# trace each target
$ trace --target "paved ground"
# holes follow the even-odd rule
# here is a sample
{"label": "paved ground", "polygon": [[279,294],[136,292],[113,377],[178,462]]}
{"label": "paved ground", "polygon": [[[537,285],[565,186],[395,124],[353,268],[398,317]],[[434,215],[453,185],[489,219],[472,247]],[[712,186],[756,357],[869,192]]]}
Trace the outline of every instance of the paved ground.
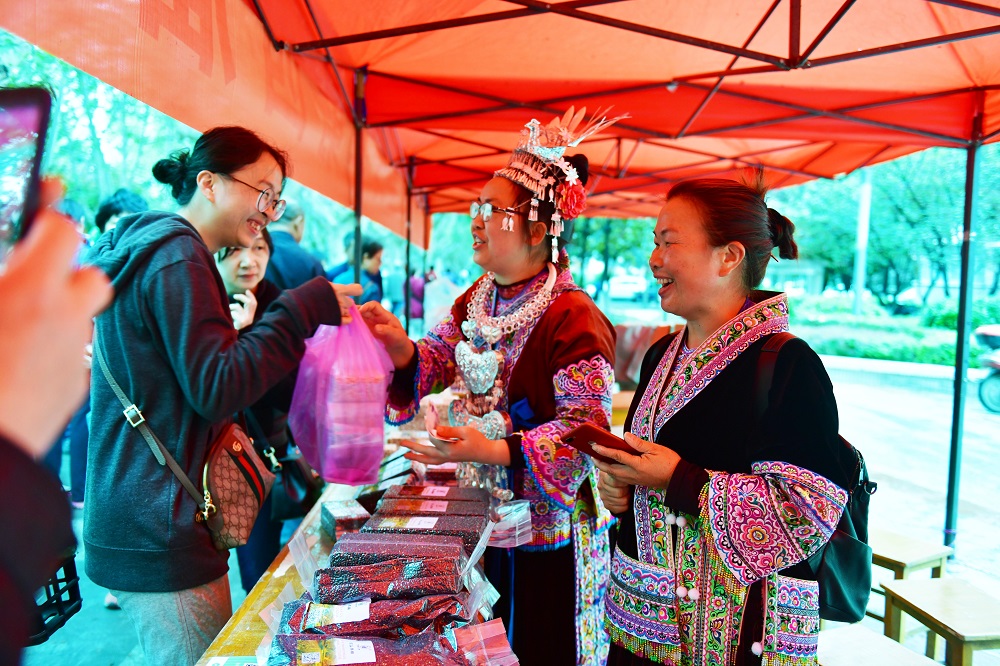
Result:
{"label": "paved ground", "polygon": [[[905,532],[938,544],[942,541],[952,401],[948,368],[824,358],[834,382],[840,409],[842,434],[864,452],[873,478],[880,484],[872,503],[871,525]],[[956,558],[949,565],[949,575],[963,577],[1000,599],[1000,505],[996,496],[998,460],[1000,456],[1000,415],[987,413],[977,401],[973,385],[967,401],[959,531]],[[103,608],[104,591],[83,576],[85,552],[77,555],[84,608],[46,643],[26,651],[26,666],[46,666],[53,663],[84,666],[143,666],[132,627],[122,613]],[[914,621],[907,622],[906,645],[922,654],[924,632]],[[1000,666],[1000,650],[976,653],[975,666]],[[231,580],[235,605],[243,598],[233,556]],[[881,632],[881,624],[867,617],[864,623]],[[82,522],[78,515],[73,523],[79,537]],[[68,471],[68,456],[63,467]]]}

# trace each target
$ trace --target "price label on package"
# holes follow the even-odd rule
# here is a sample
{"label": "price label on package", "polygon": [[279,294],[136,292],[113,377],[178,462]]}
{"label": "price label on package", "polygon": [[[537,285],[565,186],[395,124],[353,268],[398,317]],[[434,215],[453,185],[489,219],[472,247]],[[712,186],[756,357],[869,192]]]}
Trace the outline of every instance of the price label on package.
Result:
{"label": "price label on package", "polygon": [[447,511],[448,503],[447,501],[435,500],[429,500],[420,502],[420,511],[433,512],[439,512],[443,513]]}
{"label": "price label on package", "polygon": [[407,519],[406,528],[411,529],[433,529],[439,519],[435,517],[415,517]]}
{"label": "price label on package", "polygon": [[319,626],[329,624],[343,624],[347,622],[363,622],[371,617],[372,599],[363,599],[347,604],[310,604],[309,609],[306,613],[306,620],[310,625]]}
{"label": "price label on package", "polygon": [[371,599],[364,599],[360,601],[332,606],[332,615],[333,623],[340,624],[344,623],[365,621],[370,618],[370,609]]}
{"label": "price label on package", "polygon": [[447,486],[428,486],[421,491],[421,496],[430,497],[447,497],[449,489]]}
{"label": "price label on package", "polygon": [[353,664],[361,664],[376,663],[376,655],[372,641],[359,641],[333,638],[334,663],[338,666]]}

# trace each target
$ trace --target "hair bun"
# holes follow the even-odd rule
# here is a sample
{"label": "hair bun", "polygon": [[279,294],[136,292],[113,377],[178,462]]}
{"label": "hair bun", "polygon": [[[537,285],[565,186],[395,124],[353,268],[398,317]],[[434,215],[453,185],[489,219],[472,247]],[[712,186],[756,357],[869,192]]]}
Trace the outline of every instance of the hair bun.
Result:
{"label": "hair bun", "polygon": [[794,224],[787,218],[773,208],[768,207],[768,223],[772,244],[778,248],[780,257],[784,259],[794,259],[798,258],[798,249],[793,237],[795,228]]}
{"label": "hair bun", "polygon": [[171,186],[172,193],[175,198],[181,192],[188,169],[188,159],[189,155],[187,151],[180,151],[173,154],[168,158],[162,159],[154,164],[152,171],[154,178],[160,182]]}
{"label": "hair bun", "polygon": [[585,154],[575,154],[566,158],[569,163],[577,170],[578,176],[582,184],[586,185],[589,179],[589,161]]}

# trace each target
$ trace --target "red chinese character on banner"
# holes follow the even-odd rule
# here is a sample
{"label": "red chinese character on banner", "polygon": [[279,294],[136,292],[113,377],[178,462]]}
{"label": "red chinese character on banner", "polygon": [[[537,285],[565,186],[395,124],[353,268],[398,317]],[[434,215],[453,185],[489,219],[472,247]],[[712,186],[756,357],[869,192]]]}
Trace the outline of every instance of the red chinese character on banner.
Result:
{"label": "red chinese character on banner", "polygon": [[214,0],[210,2],[203,0],[140,0],[140,24],[142,29],[156,39],[160,39],[160,29],[165,30],[191,49],[199,57],[199,68],[204,75],[211,77],[213,73],[216,48],[221,58],[225,84],[231,83],[236,77],[235,63],[226,10],[227,0]]}

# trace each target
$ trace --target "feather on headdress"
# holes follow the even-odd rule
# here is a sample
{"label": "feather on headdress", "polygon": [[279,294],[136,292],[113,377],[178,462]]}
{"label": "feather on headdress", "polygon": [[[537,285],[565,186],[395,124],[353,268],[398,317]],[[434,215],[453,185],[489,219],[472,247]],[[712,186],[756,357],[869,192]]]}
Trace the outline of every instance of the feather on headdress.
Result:
{"label": "feather on headdress", "polygon": [[586,117],[586,109],[570,107],[563,116],[554,118],[545,127],[536,119],[532,119],[521,132],[521,138],[506,167],[495,172],[495,176],[506,178],[528,189],[533,195],[529,212],[529,221],[537,221],[539,201],[546,200],[554,204],[555,211],[552,216],[549,234],[553,236],[553,262],[558,254],[558,238],[563,230],[563,222],[577,217],[586,208],[586,194],[576,169],[564,156],[567,148],[577,146],[584,140],[624,118],[630,117],[627,113],[608,119],[611,107],[600,110],[581,126]]}

